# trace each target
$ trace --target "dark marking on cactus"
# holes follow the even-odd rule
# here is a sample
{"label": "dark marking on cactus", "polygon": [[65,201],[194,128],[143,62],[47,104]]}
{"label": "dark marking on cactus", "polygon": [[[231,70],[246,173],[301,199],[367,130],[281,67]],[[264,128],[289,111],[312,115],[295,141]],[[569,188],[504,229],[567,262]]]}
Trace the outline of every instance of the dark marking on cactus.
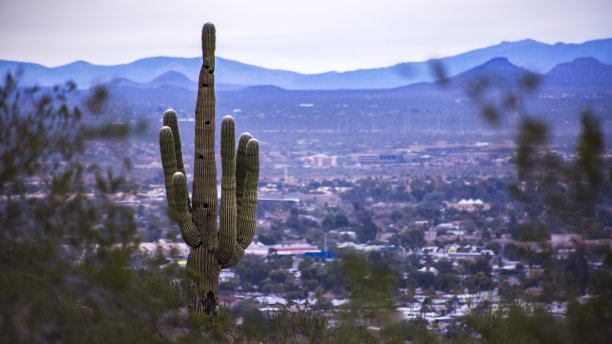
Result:
{"label": "dark marking on cactus", "polygon": [[209,291],[206,296],[206,298],[202,298],[202,302],[204,306],[205,313],[210,314],[216,314],[216,299],[213,293]]}
{"label": "dark marking on cactus", "polygon": [[210,125],[211,122],[209,121],[205,121],[206,126],[207,125]]}
{"label": "dark marking on cactus", "polygon": [[203,160],[204,158],[205,157],[201,154],[199,154],[198,156],[198,160],[199,159]]}

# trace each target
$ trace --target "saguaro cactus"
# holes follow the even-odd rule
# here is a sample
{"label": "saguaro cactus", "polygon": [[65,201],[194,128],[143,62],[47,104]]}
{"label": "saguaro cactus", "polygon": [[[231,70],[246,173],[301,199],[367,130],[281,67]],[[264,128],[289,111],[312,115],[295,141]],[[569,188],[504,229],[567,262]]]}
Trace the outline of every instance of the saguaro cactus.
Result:
{"label": "saguaro cactus", "polygon": [[221,128],[222,191],[221,198],[220,226],[217,230],[217,178],[215,156],[215,101],[214,81],[215,59],[215,26],[207,22],[203,27],[202,36],[203,64],[200,73],[196,109],[194,178],[193,183],[193,197],[190,205],[188,190],[182,157],[181,142],[176,112],[168,109],[164,114],[164,125],[160,131],[160,150],[165,179],[166,193],[170,215],[178,222],[183,240],[191,247],[187,262],[187,271],[191,278],[190,293],[190,306],[195,315],[215,314],[218,296],[219,276],[221,269],[230,267],[239,262],[255,235],[256,221],[257,189],[259,174],[259,143],[247,133],[241,135],[236,153],[235,148],[235,121],[230,115],[223,118]]}

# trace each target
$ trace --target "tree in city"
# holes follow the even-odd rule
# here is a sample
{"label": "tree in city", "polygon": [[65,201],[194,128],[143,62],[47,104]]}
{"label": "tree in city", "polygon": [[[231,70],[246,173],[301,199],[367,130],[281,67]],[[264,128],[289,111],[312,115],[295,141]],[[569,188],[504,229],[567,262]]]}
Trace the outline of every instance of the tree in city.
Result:
{"label": "tree in city", "polygon": [[[99,87],[86,94],[87,108],[71,105],[79,103],[81,95],[73,82],[51,88],[19,87],[19,75],[7,74],[0,89],[0,226],[2,230],[0,244],[0,341],[8,343],[59,342],[76,343],[81,342],[102,343],[112,339],[119,342],[163,342],[172,336],[172,326],[166,322],[167,316],[180,307],[181,299],[171,282],[171,276],[141,255],[132,209],[114,202],[116,192],[127,191],[130,163],[113,167],[105,161],[97,161],[89,145],[91,141],[111,140],[118,142],[129,133],[129,127],[115,124],[101,112],[109,94]],[[86,117],[104,125],[87,125]]]}

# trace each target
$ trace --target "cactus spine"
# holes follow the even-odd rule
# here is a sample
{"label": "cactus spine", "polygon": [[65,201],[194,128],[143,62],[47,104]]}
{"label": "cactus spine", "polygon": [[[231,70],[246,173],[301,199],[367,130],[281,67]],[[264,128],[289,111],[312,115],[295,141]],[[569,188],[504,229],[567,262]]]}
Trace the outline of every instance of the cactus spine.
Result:
{"label": "cactus spine", "polygon": [[235,121],[230,115],[223,118],[221,128],[221,155],[222,169],[220,227],[217,231],[217,178],[215,156],[215,100],[214,81],[215,59],[215,26],[208,22],[202,29],[203,64],[200,72],[196,108],[194,181],[193,182],[193,196],[190,204],[186,178],[182,157],[181,144],[176,111],[168,110],[164,113],[164,125],[160,131],[160,147],[169,213],[178,222],[183,240],[191,247],[187,263],[187,271],[191,279],[190,292],[190,306],[193,313],[198,316],[215,314],[218,296],[219,274],[222,268],[228,268],[238,263],[254,237],[256,224],[257,188],[259,176],[259,143],[247,133],[241,135],[236,153],[235,142]]}

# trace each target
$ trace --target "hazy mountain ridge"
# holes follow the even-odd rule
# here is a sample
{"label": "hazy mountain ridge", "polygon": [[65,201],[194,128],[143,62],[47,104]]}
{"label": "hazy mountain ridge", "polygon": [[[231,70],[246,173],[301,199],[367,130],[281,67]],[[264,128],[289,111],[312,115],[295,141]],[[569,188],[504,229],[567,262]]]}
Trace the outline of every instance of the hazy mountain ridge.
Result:
{"label": "hazy mountain ridge", "polygon": [[[480,135],[490,129],[480,115],[480,105],[470,93],[469,85],[482,78],[490,80],[483,94],[487,103],[501,105],[505,94],[519,92],[524,74],[536,75],[540,81],[537,89],[525,93],[524,103],[529,113],[553,121],[559,133],[568,133],[578,127],[577,117],[584,108],[594,108],[598,117],[605,121],[612,120],[612,73],[605,73],[594,78],[586,77],[596,71],[609,70],[612,66],[590,58],[576,59],[570,63],[560,65],[546,74],[537,74],[515,65],[505,58],[496,58],[448,79],[446,83],[432,82],[423,82],[391,89],[329,90],[287,90],[272,85],[252,86],[237,90],[217,90],[217,112],[219,119],[231,113],[243,127],[273,141],[278,139],[266,135],[279,135],[287,140],[294,140],[296,133],[317,137],[323,133],[338,135],[350,135],[359,142],[370,139],[371,134],[381,135],[381,139],[421,137],[436,135],[450,139],[456,135]],[[157,127],[164,110],[170,107],[174,108],[182,119],[188,121],[193,119],[197,88],[187,88],[180,85],[168,85],[155,88],[133,87],[123,81],[123,86],[109,87],[114,102],[124,104],[129,103],[136,113],[145,114],[152,122],[152,127]],[[502,116],[502,125],[506,132],[511,131],[516,122],[516,114],[509,113]]]}
{"label": "hazy mountain ridge", "polygon": [[459,74],[451,79],[456,83],[462,85],[469,82],[485,77],[489,79],[498,79],[515,80],[521,77],[521,76],[532,72],[526,69],[513,64],[505,57],[498,57],[488,61],[481,65],[468,70]]}
{"label": "hazy mountain ridge", "polygon": [[612,65],[602,63],[596,59],[589,57],[582,58],[578,58],[570,63],[565,63],[555,66],[546,76],[555,80],[556,83],[578,86],[584,85],[609,87],[612,86]]}
{"label": "hazy mountain ridge", "polygon": [[[401,63],[393,66],[342,72],[330,72],[315,74],[302,74],[289,71],[263,68],[239,62],[217,57],[217,81],[219,85],[224,84],[225,89],[235,89],[243,86],[264,85],[272,85],[287,89],[303,89],[308,90],[323,89],[370,89],[393,88],[424,81],[433,81],[434,77],[431,72],[431,61]],[[114,79],[126,78],[139,83],[147,83],[169,71],[173,71],[185,75],[195,83],[201,64],[201,58],[152,57],[137,60],[131,63],[109,66],[94,65],[84,61],[78,61],[58,67],[50,68],[37,64],[0,60],[0,73],[21,68],[24,72],[22,79],[24,84],[38,84],[44,86],[61,83],[71,78],[82,88],[87,88],[96,83],[108,82]],[[559,43],[551,45],[531,40],[507,42],[453,56],[443,58],[439,60],[446,70],[448,76],[454,76],[486,62],[496,57],[505,57],[513,64],[537,72],[547,72],[559,63],[567,63],[579,57],[592,57],[604,63],[612,64],[612,38],[576,44]]]}
{"label": "hazy mountain ridge", "polygon": [[[490,60],[481,65],[475,67],[446,80],[451,86],[465,88],[467,84],[486,77],[490,85],[494,85],[500,82],[511,82],[515,83],[522,77],[529,74],[537,76],[543,84],[550,86],[577,86],[604,87],[612,85],[612,65],[602,63],[595,58],[587,57],[577,58],[571,62],[559,64],[546,74],[538,74],[512,64],[507,58],[499,57]],[[191,92],[197,90],[197,83],[178,72],[169,71],[147,83],[138,83],[126,78],[115,79],[106,84],[111,87],[140,88],[144,89],[157,88],[182,88]],[[246,94],[285,92],[289,90],[273,85],[256,85],[252,86],[218,83],[214,86],[220,91],[240,91]],[[400,87],[395,89],[429,88],[437,87],[435,83],[427,82],[421,82]],[[344,89],[349,92],[355,92],[359,90]],[[382,92],[389,89],[378,89]],[[318,90],[307,90],[314,92]]]}

